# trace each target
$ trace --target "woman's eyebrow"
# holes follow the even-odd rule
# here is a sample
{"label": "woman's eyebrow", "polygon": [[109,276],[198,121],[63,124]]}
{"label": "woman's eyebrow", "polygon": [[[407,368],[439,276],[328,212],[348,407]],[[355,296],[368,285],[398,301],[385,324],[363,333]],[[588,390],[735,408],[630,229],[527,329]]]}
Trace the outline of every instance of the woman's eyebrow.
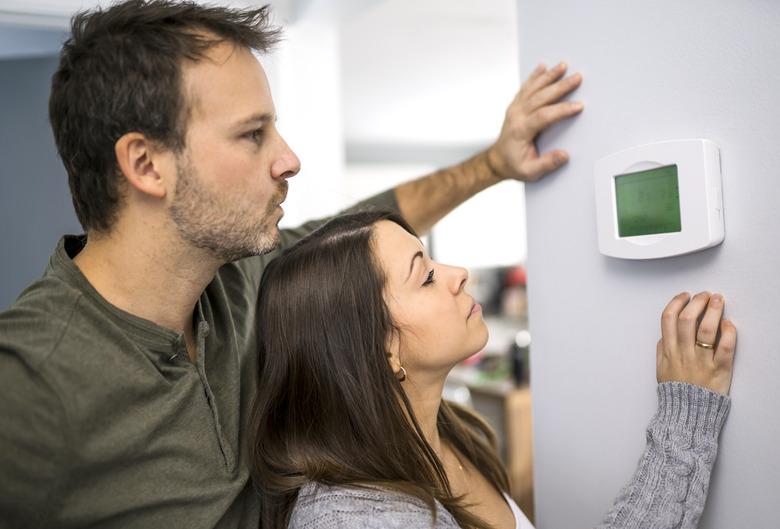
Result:
{"label": "woman's eyebrow", "polygon": [[409,274],[404,282],[407,282],[411,276],[414,267],[415,259],[424,257],[422,251],[417,251],[412,258],[410,266]]}

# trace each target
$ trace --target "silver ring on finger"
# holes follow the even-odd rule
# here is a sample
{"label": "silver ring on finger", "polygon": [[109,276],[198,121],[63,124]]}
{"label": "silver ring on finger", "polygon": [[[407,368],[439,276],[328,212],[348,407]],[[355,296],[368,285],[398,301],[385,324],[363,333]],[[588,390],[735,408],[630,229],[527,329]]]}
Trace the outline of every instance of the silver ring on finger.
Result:
{"label": "silver ring on finger", "polygon": [[715,345],[696,340],[695,345],[703,348],[709,350],[713,350],[715,347]]}

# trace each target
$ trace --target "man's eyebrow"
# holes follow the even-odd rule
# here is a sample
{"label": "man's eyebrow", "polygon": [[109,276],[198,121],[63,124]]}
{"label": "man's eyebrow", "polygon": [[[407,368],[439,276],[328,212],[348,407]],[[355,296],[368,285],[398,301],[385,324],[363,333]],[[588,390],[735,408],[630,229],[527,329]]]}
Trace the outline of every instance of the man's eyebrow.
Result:
{"label": "man's eyebrow", "polygon": [[236,126],[241,127],[256,123],[261,123],[261,124],[272,121],[275,122],[277,118],[273,113],[268,112],[262,113],[254,114],[238,122]]}
{"label": "man's eyebrow", "polygon": [[415,259],[424,257],[422,251],[417,251],[412,258],[410,267],[409,274],[404,282],[408,281],[411,276],[414,267]]}

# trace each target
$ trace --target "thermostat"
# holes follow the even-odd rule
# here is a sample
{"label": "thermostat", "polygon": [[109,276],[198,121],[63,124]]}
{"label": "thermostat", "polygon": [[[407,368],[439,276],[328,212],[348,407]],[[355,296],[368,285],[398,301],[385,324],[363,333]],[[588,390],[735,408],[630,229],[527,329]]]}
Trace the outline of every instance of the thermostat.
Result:
{"label": "thermostat", "polygon": [[595,191],[599,249],[602,254],[612,257],[628,259],[651,259],[691,253],[720,244],[724,238],[724,223],[720,160],[719,150],[713,142],[703,139],[690,139],[647,144],[620,151],[598,160],[595,165]]}

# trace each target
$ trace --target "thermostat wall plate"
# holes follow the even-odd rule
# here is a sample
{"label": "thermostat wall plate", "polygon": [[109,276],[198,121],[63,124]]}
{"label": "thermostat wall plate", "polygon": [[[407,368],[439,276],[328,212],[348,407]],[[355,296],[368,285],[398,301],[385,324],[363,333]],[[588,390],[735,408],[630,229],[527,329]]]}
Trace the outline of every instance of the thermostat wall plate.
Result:
{"label": "thermostat wall plate", "polygon": [[602,254],[612,257],[628,259],[654,259],[690,253],[720,244],[724,238],[724,223],[720,159],[719,150],[713,142],[703,139],[689,139],[648,144],[626,149],[600,159],[595,163],[595,191],[599,249]]}

